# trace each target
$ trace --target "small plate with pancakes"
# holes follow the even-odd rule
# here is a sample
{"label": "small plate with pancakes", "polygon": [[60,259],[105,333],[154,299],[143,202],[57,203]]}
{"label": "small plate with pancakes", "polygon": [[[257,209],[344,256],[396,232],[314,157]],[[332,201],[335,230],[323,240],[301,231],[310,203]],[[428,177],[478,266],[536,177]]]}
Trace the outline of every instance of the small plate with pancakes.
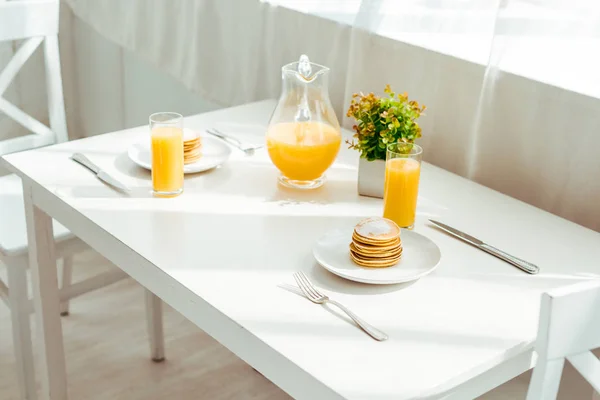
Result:
{"label": "small plate with pancakes", "polygon": [[[206,171],[216,167],[226,162],[231,154],[231,148],[221,140],[211,136],[186,128],[184,128],[183,144],[184,148],[184,173],[188,174]],[[151,140],[149,135],[147,141],[134,144],[128,148],[128,157],[135,163],[143,168],[151,170],[152,166],[151,149],[150,150]]]}
{"label": "small plate with pancakes", "polygon": [[329,271],[341,277],[354,281],[371,284],[394,284],[414,281],[434,271],[437,267],[441,259],[441,253],[439,247],[427,237],[413,231],[401,229],[392,221],[384,218],[372,217],[361,221],[356,226],[345,229],[337,229],[329,232],[319,239],[313,249],[313,254],[319,264]]}

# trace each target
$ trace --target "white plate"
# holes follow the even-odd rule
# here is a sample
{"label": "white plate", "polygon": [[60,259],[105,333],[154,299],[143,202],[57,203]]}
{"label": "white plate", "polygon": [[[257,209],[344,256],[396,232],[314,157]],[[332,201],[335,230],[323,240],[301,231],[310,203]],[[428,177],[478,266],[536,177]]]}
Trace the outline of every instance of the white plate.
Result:
{"label": "white plate", "polygon": [[[229,157],[231,153],[231,148],[221,140],[210,136],[201,135],[202,145],[202,157],[194,163],[184,165],[184,174],[196,173],[208,170],[216,167],[224,163]],[[135,144],[129,147],[128,151],[128,155],[131,160],[138,165],[146,169],[151,170],[150,136],[147,141]]]}
{"label": "white plate", "polygon": [[313,249],[313,254],[319,264],[329,271],[341,277],[354,281],[372,284],[393,284],[414,281],[434,271],[441,259],[441,252],[437,245],[427,237],[413,231],[401,229],[401,237],[403,249],[401,260],[395,266],[384,268],[367,268],[359,266],[350,259],[349,248],[354,227],[346,229],[331,231],[319,239]]}

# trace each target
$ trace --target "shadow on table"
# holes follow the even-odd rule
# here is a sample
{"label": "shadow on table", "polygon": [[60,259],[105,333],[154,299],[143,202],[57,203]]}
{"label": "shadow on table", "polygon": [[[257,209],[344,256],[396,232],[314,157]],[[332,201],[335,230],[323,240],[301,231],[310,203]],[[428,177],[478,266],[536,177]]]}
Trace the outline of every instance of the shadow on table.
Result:
{"label": "shadow on table", "polygon": [[367,284],[358,282],[354,282],[340,277],[324,269],[315,262],[310,270],[306,272],[315,285],[327,291],[356,295],[368,295],[388,293],[405,289],[416,283],[416,281],[398,284],[380,285]]}
{"label": "shadow on table", "polygon": [[[194,174],[185,174],[185,187],[193,190],[195,195],[201,196],[205,193],[218,196],[236,196],[241,195],[246,198],[257,198],[267,202],[273,202],[291,204],[329,204],[349,202],[370,203],[378,202],[382,200],[359,196],[356,187],[356,168],[343,163],[334,166],[328,171],[328,175],[332,177],[321,188],[310,190],[297,190],[284,187],[278,184],[277,180],[279,173],[265,156],[253,158],[232,158],[226,163],[216,168]],[[134,178],[144,180],[151,187],[151,172],[134,164],[128,157],[125,152],[115,157],[114,166],[119,172]],[[143,196],[143,192],[135,190],[134,197]],[[242,168],[238,163],[244,163]]]}
{"label": "shadow on table", "polygon": [[151,172],[139,166],[129,159],[127,153],[121,153],[114,158],[114,165],[117,170],[122,173],[129,176],[140,179],[147,179],[150,184],[151,180]]}
{"label": "shadow on table", "polygon": [[53,189],[54,193],[60,197],[65,198],[94,199],[105,199],[120,198],[127,199],[152,198],[152,193],[148,187],[131,187],[131,192],[123,192],[114,188],[107,184],[103,185],[91,186],[74,186],[62,187],[58,186]]}
{"label": "shadow on table", "polygon": [[[519,337],[502,336],[501,332],[497,335],[493,334],[480,335],[463,332],[454,332],[435,327],[430,330],[413,328],[409,326],[398,325],[398,320],[392,318],[385,322],[379,321],[377,327],[389,334],[389,341],[372,343],[384,346],[390,342],[422,344],[432,344],[452,348],[470,350],[474,348],[489,349],[510,349],[514,350],[531,347],[533,345]],[[339,338],[356,337],[356,331],[348,330],[346,326],[333,323],[312,322],[304,320],[297,322],[287,320],[283,321],[270,320],[261,322],[267,325],[270,333],[280,333],[288,335],[302,336],[306,335],[313,336],[317,331],[319,336],[327,336]],[[324,306],[328,311],[352,325],[359,331],[359,327],[335,306]],[[257,321],[246,319],[245,321]]]}
{"label": "shadow on table", "polygon": [[536,288],[546,289],[573,284],[589,280],[600,279],[600,274],[594,273],[573,272],[572,274],[558,273],[554,273],[547,267],[546,271],[534,276],[528,275],[517,270],[504,273],[477,273],[473,272],[467,273],[463,272],[455,274],[454,276],[446,274],[440,274],[440,278],[447,279],[459,279],[465,281],[469,280],[476,281],[488,282],[492,281],[496,284],[515,288],[522,287],[530,289]]}

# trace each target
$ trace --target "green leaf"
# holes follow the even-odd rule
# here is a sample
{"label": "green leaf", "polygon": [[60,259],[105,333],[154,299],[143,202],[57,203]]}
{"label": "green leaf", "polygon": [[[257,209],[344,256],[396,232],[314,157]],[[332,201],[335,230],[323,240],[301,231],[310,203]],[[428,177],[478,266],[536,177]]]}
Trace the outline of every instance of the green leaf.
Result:
{"label": "green leaf", "polygon": [[361,93],[353,96],[347,115],[355,118],[356,124],[354,128],[356,141],[350,146],[360,151],[361,157],[371,160],[380,159],[385,160],[387,143],[406,142],[411,143],[422,135],[421,129],[416,121],[423,113],[425,107],[409,99],[406,94],[396,94],[387,86],[385,92],[389,95],[382,98],[376,96],[372,93],[366,94]]}

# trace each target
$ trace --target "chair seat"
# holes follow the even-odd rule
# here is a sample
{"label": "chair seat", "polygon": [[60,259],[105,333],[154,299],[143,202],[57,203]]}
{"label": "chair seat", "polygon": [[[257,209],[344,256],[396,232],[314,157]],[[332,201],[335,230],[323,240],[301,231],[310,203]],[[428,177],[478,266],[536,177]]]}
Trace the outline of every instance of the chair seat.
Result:
{"label": "chair seat", "polygon": [[[18,256],[27,252],[27,246],[28,242],[21,181],[19,177],[13,174],[0,177],[0,253],[6,256]],[[71,238],[74,236],[63,226],[55,221],[53,222],[55,241],[61,241]]]}

